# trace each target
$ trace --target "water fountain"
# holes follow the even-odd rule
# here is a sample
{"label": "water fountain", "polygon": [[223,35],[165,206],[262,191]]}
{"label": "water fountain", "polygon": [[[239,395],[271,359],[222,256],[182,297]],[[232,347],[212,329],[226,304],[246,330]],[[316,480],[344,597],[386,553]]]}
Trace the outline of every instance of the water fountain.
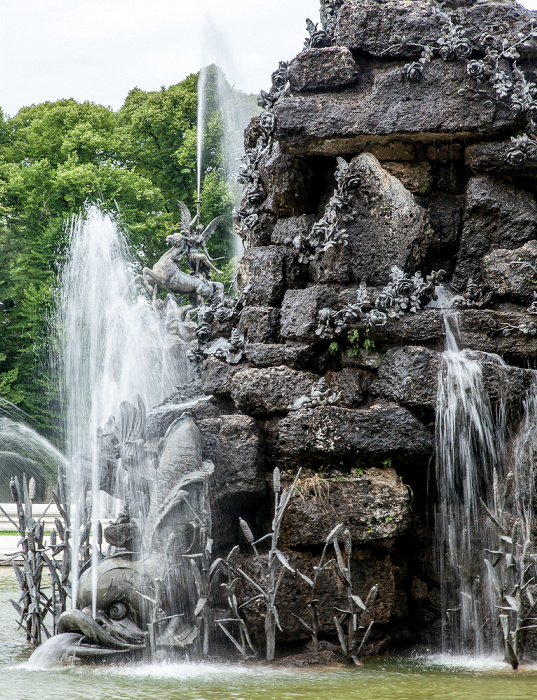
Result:
{"label": "water fountain", "polygon": [[[353,625],[375,619],[366,652],[417,642],[469,656],[502,651],[514,668],[520,660],[525,632],[531,639],[536,592],[533,575],[535,372],[527,367],[537,353],[534,290],[537,258],[533,180],[536,164],[534,87],[527,67],[536,54],[532,16],[509,2],[413,3],[412,12],[399,12],[399,0],[322,3],[323,28],[309,22],[305,51],[274,69],[271,87],[258,98],[264,112],[249,125],[240,176],[245,196],[235,212],[235,228],[248,248],[238,270],[238,301],[231,301],[209,276],[215,267],[205,246],[211,227],[198,231],[202,165],[198,157],[196,216],[182,208],[182,229],[168,237],[169,253],[139,277],[150,298],[138,299],[128,266],[114,295],[147,320],[122,342],[137,380],[153,372],[149,387],[132,386],[121,374],[114,345],[105,351],[106,369],[89,362],[83,373],[106,391],[104,403],[94,402],[91,389],[72,400],[86,423],[85,434],[69,453],[80,474],[75,493],[87,482],[93,498],[80,506],[73,549],[87,557],[90,525],[92,565],[74,563],[77,608],[65,611],[57,624],[68,647],[94,656],[175,653],[203,657],[212,651],[209,630],[220,633],[236,624],[233,644],[244,657],[260,643],[264,622],[270,628],[271,648],[306,648],[307,640],[361,649]],[[166,348],[202,363],[187,404],[196,418],[180,415],[187,406],[176,394],[158,412],[151,410],[182,381],[167,374]],[[331,536],[327,513],[343,521],[347,560],[339,543],[333,547],[341,577],[318,579],[314,563]],[[267,488],[278,502],[281,483],[293,485],[299,465],[305,468],[295,484],[299,495],[273,524],[280,538],[267,555],[261,549],[273,513],[267,504]],[[60,331],[83,319],[82,328],[123,329],[115,314],[96,313],[110,297],[104,295],[100,304],[61,318]],[[220,601],[207,603],[216,586],[211,556],[216,553],[228,577],[222,590],[234,617],[215,617]],[[443,277],[456,289],[453,314],[430,305]],[[436,459],[434,483],[435,534],[427,533],[426,474]],[[100,525],[105,513],[116,519],[107,533],[111,556],[101,559]],[[67,370],[78,380],[77,362],[87,359],[83,344],[72,350]],[[90,300],[98,267],[114,269],[102,258],[81,288]],[[204,413],[197,411],[196,392],[213,397]],[[85,346],[99,347],[104,334],[88,334]],[[283,577],[262,569],[268,561],[288,573]],[[190,298],[183,308],[161,290]],[[435,552],[440,576],[425,566]],[[168,388],[158,396],[151,393],[164,377]],[[233,548],[238,541],[251,547],[254,555]],[[494,43],[501,15],[503,44]]]}

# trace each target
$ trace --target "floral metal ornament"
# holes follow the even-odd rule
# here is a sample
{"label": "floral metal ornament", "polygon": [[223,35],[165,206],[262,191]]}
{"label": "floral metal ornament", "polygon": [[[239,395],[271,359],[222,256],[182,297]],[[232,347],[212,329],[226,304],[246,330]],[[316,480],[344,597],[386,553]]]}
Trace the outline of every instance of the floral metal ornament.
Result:
{"label": "floral metal ornament", "polygon": [[306,38],[304,45],[306,49],[319,48],[324,48],[332,46],[334,42],[333,38],[324,28],[318,29],[319,25],[313,23],[309,17],[306,21],[308,32],[310,36],[307,40]]}
{"label": "floral metal ornament", "polygon": [[317,317],[318,325],[316,333],[320,338],[330,339],[348,330],[351,325],[365,322],[367,326],[372,328],[385,326],[389,318],[399,318],[408,313],[415,313],[424,308],[433,300],[437,299],[435,289],[441,282],[445,274],[445,270],[433,271],[425,279],[419,271],[411,276],[405,273],[397,266],[392,266],[389,284],[384,287],[374,301],[370,298],[366,285],[362,282],[356,293],[355,301],[346,304],[341,310],[324,309],[320,310]]}

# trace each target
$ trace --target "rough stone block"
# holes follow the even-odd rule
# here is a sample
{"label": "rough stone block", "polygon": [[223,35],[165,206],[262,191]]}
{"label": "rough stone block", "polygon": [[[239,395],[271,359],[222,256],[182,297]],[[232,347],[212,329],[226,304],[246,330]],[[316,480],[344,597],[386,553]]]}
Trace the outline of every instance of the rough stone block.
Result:
{"label": "rough stone block", "polygon": [[338,406],[348,408],[354,408],[362,404],[371,384],[373,377],[372,373],[365,369],[353,367],[344,367],[339,371],[336,372],[328,371],[325,376],[328,388],[334,393],[340,393],[340,397],[337,403]]}
{"label": "rough stone block", "polygon": [[298,236],[306,237],[311,229],[316,217],[312,215],[301,215],[303,216],[278,219],[273,229],[271,237],[271,243],[275,245],[281,245],[292,246],[294,238]]}
{"label": "rough stone block", "polygon": [[300,156],[290,155],[282,151],[279,144],[275,142],[270,150],[263,155],[259,162],[259,170],[267,195],[261,206],[262,212],[269,212],[279,217],[292,216],[306,212],[313,206],[313,189],[311,185],[311,171],[305,159]]}
{"label": "rough stone block", "polygon": [[475,282],[480,283],[480,259],[492,249],[497,248],[515,249],[537,235],[537,206],[534,196],[528,193],[491,176],[478,176],[470,179],[468,183],[464,223],[453,281],[456,289],[464,290],[467,282],[471,277]]}
{"label": "rough stone block", "polygon": [[[351,564],[356,593],[365,600],[373,585],[378,585],[378,595],[371,612],[374,619],[377,632],[394,617],[401,613],[403,595],[397,586],[401,582],[402,572],[389,553],[373,553],[364,548],[354,547],[355,556]],[[310,620],[310,610],[307,604],[311,598],[308,587],[297,583],[295,576],[285,575],[278,593],[278,612],[282,627],[278,640],[294,642],[300,640],[307,641],[310,637],[295,616]],[[334,607],[344,608],[346,601],[344,590],[335,575],[322,576],[318,589],[319,603],[319,620],[323,630],[334,630]],[[314,567],[318,564],[319,554],[291,550],[285,553],[292,567],[299,570],[311,578],[314,573]],[[264,614],[262,605],[251,605],[243,608],[249,629],[260,639],[264,637]],[[261,575],[259,564],[252,554],[239,559],[241,568],[255,580]],[[244,588],[244,600],[254,596],[259,592],[249,585]]]}
{"label": "rough stone block", "polygon": [[[533,321],[533,317],[524,312],[501,310],[478,310],[468,309],[461,315],[459,320],[461,344],[463,347],[501,355],[501,356],[521,358],[534,358],[537,354],[537,337],[513,329],[523,328]],[[508,335],[503,334],[500,329],[510,327]]]}
{"label": "rough stone block", "polygon": [[215,466],[213,477],[214,483],[213,493],[216,501],[245,494],[263,494],[265,490],[263,463],[263,443],[261,434],[256,422],[252,418],[242,415],[226,415],[219,418],[199,421],[199,425],[205,439],[204,458],[212,461]]}
{"label": "rough stone block", "polygon": [[423,347],[417,346],[389,350],[379,367],[377,376],[371,387],[371,393],[407,406],[416,407],[427,407],[434,408],[436,404],[437,382],[440,358],[438,353]]}
{"label": "rough stone block", "polygon": [[343,4],[339,14],[336,36],[338,45],[345,46],[354,51],[361,51],[377,56],[385,56],[403,58],[419,58],[421,51],[420,46],[435,42],[440,35],[442,23],[438,15],[426,0],[391,0],[387,3],[380,3],[375,0],[357,0]]}
{"label": "rough stone block", "polygon": [[508,140],[495,142],[475,144],[467,148],[465,154],[466,163],[475,173],[490,172],[495,174],[502,173],[513,175],[537,175],[537,147],[526,150],[523,141],[520,145]]}
{"label": "rough stone block", "polygon": [[205,395],[211,395],[229,397],[230,395],[232,378],[240,368],[238,365],[230,365],[212,356],[203,363],[202,380],[202,389]]}
{"label": "rough stone block", "polygon": [[347,47],[331,47],[329,48],[321,48],[309,49],[302,52],[290,63],[288,72],[290,85],[292,93],[338,90],[351,86],[358,81],[358,70],[352,54]]}
{"label": "rough stone block", "polygon": [[416,203],[414,196],[403,186],[402,182],[385,170],[373,155],[365,153],[354,158],[351,163],[351,172],[360,178],[360,186],[349,201],[349,220],[344,226],[347,236],[347,245],[330,247],[312,266],[312,276],[316,282],[346,283],[354,281],[375,285],[382,285],[388,282],[391,269],[394,265],[409,271],[418,269],[429,247],[432,231],[426,211]]}
{"label": "rough stone block", "polygon": [[277,429],[280,450],[285,460],[292,462],[301,457],[311,458],[336,459],[362,454],[369,455],[380,455],[425,456],[432,453],[432,438],[429,432],[407,409],[393,405],[386,405],[354,410],[330,406],[325,406],[297,411],[279,421]]}
{"label": "rough stone block", "polygon": [[239,330],[245,334],[250,342],[259,343],[276,343],[279,338],[279,326],[280,310],[274,307],[259,307],[246,307],[242,310],[239,323]]}
{"label": "rough stone block", "polygon": [[467,74],[464,62],[445,62],[441,59],[435,59],[425,67],[424,79],[418,83],[402,80],[403,66],[381,65],[371,70],[371,78],[352,93],[298,95],[280,99],[275,106],[276,136],[284,150],[293,153],[327,155],[333,156],[361,151],[365,144],[374,142],[385,144],[388,140],[415,141],[426,144],[435,142],[499,136],[507,130],[523,126],[523,119],[514,115],[505,107],[497,103],[488,84],[482,83],[479,88],[483,94],[477,99],[461,98],[460,89],[475,89],[475,81]]}
{"label": "rough stone block", "polygon": [[301,369],[305,367],[311,359],[313,351],[309,345],[299,344],[294,345],[274,344],[249,343],[245,352],[246,360],[255,366],[260,367],[266,367],[286,365],[295,369]]}
{"label": "rough stone block", "polygon": [[244,413],[256,416],[287,412],[289,405],[302,395],[309,395],[312,386],[320,377],[310,372],[297,371],[285,366],[268,368],[249,368],[240,370],[233,378],[231,384],[231,396],[238,409]]}
{"label": "rough stone block", "polygon": [[[344,4],[339,15],[336,38],[338,45],[346,46],[355,51],[361,51],[377,56],[411,59],[420,57],[421,47],[426,44],[434,46],[446,21],[426,0],[389,0],[383,3],[376,0],[353,0]],[[455,6],[451,12],[454,25],[463,27],[465,37],[469,39],[476,48],[483,50],[483,39],[487,34],[495,37],[502,36],[512,43],[520,42],[519,31],[527,35],[529,26],[536,21],[536,14],[514,2],[456,2],[452,1],[444,4]],[[518,49],[524,58],[537,56],[537,41],[532,37]]]}
{"label": "rough stone block", "polygon": [[397,537],[404,533],[410,522],[409,511],[410,493],[394,469],[369,468],[360,476],[343,476],[336,479],[317,476],[305,477],[299,483],[297,494],[288,506],[281,532],[282,543],[291,547],[316,547],[324,544],[330,527],[329,523],[343,523],[355,541],[367,542]]}
{"label": "rough stone block", "polygon": [[335,308],[338,300],[338,294],[333,288],[324,286],[313,286],[305,289],[287,290],[284,297],[281,308],[281,334],[283,338],[303,342],[315,341],[319,337],[314,333],[318,325],[317,315],[318,311],[324,308]]}
{"label": "rough stone block", "polygon": [[295,252],[284,246],[267,246],[248,249],[238,265],[238,283],[239,289],[244,295],[244,304],[250,306],[278,306],[283,298],[286,288],[300,286],[305,273],[302,266],[298,265]]}
{"label": "rough stone block", "polygon": [[488,288],[493,289],[496,298],[528,305],[534,301],[534,293],[537,289],[537,240],[531,240],[523,246],[514,250],[496,249],[483,258],[481,264],[484,280]]}
{"label": "rough stone block", "polygon": [[454,14],[454,23],[463,26],[465,30],[465,36],[476,46],[483,49],[483,38],[488,35],[505,38],[509,44],[517,44],[517,49],[522,58],[535,58],[537,54],[537,40],[533,37],[521,44],[519,33],[527,36],[531,24],[537,25],[537,13],[512,0],[489,0],[485,2],[472,2],[470,8],[462,3],[456,10]]}

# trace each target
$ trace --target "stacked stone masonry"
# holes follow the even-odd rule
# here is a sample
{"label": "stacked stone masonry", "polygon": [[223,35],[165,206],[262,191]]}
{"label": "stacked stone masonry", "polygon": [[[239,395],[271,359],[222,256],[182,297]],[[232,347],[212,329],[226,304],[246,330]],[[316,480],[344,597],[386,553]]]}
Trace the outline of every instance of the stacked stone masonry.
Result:
{"label": "stacked stone masonry", "polygon": [[[533,378],[530,361],[537,356],[537,318],[532,305],[537,288],[537,149],[532,88],[537,39],[531,34],[537,15],[510,0],[436,3],[423,0],[348,0],[341,5],[330,47],[305,49],[287,66],[287,87],[267,110],[270,117],[255,117],[245,133],[245,148],[255,148],[268,121],[272,128],[257,166],[263,201],[244,200],[239,229],[247,247],[238,272],[239,293],[233,321],[248,341],[242,361],[233,366],[212,356],[205,361],[200,378],[209,400],[198,416],[207,440],[207,457],[215,462],[215,489],[222,547],[239,536],[238,515],[250,518],[261,535],[271,517],[270,471],[278,465],[290,481],[301,466],[305,476],[283,524],[282,539],[291,559],[309,574],[328,531],[339,521],[347,524],[354,540],[356,571],[364,591],[375,582],[380,586],[374,650],[428,641],[438,622],[438,584],[430,565],[431,536],[426,503],[433,455],[437,373],[445,335],[441,308],[406,309],[375,324],[375,317],[358,314],[338,330],[333,319],[364,295],[379,302],[395,265],[408,276],[442,269],[458,301],[462,345],[476,352],[496,353],[505,363],[487,357],[483,375],[493,403],[508,401],[513,422]],[[282,595],[283,640],[307,642],[308,636],[285,610],[307,617],[306,599],[291,576]],[[516,86],[502,96],[486,71],[493,60]],[[308,403],[321,376],[326,380],[324,396],[338,396],[335,402]],[[502,38],[513,51],[496,58]],[[524,103],[519,103],[518,84],[528,86]],[[299,410],[290,410],[299,397],[308,399]],[[339,594],[328,586],[321,594],[328,599]]]}

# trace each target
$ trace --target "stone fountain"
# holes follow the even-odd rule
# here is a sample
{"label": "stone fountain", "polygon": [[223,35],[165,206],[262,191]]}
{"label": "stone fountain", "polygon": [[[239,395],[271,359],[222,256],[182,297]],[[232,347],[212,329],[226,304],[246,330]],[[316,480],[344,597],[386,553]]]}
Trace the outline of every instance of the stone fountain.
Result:
{"label": "stone fountain", "polygon": [[[307,646],[308,586],[332,525],[342,522],[354,547],[347,568],[358,585],[357,599],[347,611],[344,579],[327,575],[316,599],[318,628],[327,654],[341,635],[333,617],[358,614],[362,596],[377,588],[366,609],[376,624],[364,652],[443,641],[447,650],[478,651],[502,647],[513,666],[521,655],[523,634],[532,624],[533,579],[507,580],[509,566],[532,572],[535,562],[532,534],[535,432],[531,429],[537,348],[537,204],[535,200],[537,93],[533,63],[537,55],[537,15],[510,0],[467,2],[407,0],[321,0],[321,25],[308,20],[305,47],[292,61],[280,63],[258,101],[264,112],[248,125],[239,177],[245,196],[235,212],[234,227],[247,248],[237,271],[238,294],[233,300],[209,276],[215,269],[205,245],[218,220],[202,231],[184,206],[181,231],[168,237],[170,250],[142,279],[157,308],[157,287],[191,298],[178,310],[182,339],[197,370],[194,378],[157,408],[125,404],[101,437],[108,483],[117,470],[152,475],[144,493],[104,534],[111,548],[104,559],[81,574],[77,609],[62,613],[57,631],[84,635],[85,652],[209,648],[223,606],[208,570],[236,544],[250,544],[267,530],[273,516],[270,492],[280,493],[267,476],[277,468],[285,486],[302,470],[278,533],[288,572],[279,589],[277,642],[283,650]],[[240,612],[254,643],[263,640],[264,608],[255,602],[257,557],[243,549],[229,568],[244,574],[228,597],[247,603]],[[432,466],[449,433],[457,444],[459,420],[474,415],[478,438],[468,437],[470,453],[484,444],[480,410],[486,406],[494,463],[449,451]],[[457,520],[459,530],[441,529],[454,500],[472,517],[477,538],[468,537],[468,521]],[[448,368],[444,351],[447,328],[460,371]],[[470,470],[475,468],[471,509],[462,484]],[[465,415],[460,406],[461,391],[475,399]],[[445,321],[446,305],[459,324],[455,331]],[[503,609],[498,621],[481,611]],[[239,527],[239,518],[252,523],[254,532]],[[473,600],[464,613],[461,596]],[[460,379],[471,370],[473,384]],[[532,654],[530,629],[525,649]],[[190,273],[178,268],[186,260]]]}

